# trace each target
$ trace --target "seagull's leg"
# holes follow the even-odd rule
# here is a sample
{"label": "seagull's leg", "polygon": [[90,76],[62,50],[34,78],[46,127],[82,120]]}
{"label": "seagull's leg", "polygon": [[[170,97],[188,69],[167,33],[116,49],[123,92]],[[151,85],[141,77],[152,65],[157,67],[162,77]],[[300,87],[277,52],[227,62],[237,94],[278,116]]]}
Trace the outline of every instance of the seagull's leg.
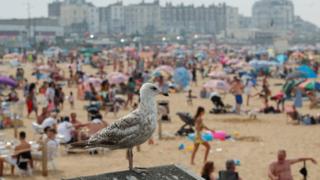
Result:
{"label": "seagull's leg", "polygon": [[138,174],[146,174],[148,169],[146,168],[138,168],[140,167],[133,168],[133,148],[129,148],[127,151],[127,158],[129,162],[129,170],[134,172]]}
{"label": "seagull's leg", "polygon": [[127,155],[129,163],[129,169],[130,171],[133,170],[133,155],[132,148],[129,148],[127,151]]}

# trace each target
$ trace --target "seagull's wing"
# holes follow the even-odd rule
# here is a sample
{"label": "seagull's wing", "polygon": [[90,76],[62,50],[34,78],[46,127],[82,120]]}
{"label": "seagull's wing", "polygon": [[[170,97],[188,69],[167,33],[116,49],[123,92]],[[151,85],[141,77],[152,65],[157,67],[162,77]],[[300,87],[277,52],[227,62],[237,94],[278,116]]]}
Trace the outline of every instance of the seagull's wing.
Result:
{"label": "seagull's wing", "polygon": [[121,143],[123,141],[133,137],[137,136],[137,132],[139,131],[140,122],[142,117],[137,111],[133,111],[133,112],[113,123],[109,126],[108,127],[103,129],[94,135],[90,138],[88,144],[89,146],[98,147],[102,147],[117,148]]}

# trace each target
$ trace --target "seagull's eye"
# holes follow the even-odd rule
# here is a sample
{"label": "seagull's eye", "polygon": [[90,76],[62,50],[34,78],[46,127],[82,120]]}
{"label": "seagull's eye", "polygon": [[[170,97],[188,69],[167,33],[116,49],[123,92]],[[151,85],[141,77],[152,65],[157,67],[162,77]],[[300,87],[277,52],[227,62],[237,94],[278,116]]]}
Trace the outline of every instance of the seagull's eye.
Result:
{"label": "seagull's eye", "polygon": [[150,88],[154,91],[158,90],[157,89],[157,88],[153,86],[153,87]]}

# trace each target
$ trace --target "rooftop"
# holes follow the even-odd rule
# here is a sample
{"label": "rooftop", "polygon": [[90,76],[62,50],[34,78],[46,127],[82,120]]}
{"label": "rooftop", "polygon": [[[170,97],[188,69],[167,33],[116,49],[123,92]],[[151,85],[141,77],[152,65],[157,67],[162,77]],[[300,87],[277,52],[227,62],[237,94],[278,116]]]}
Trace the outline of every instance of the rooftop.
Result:
{"label": "rooftop", "polygon": [[32,25],[43,26],[59,26],[59,22],[58,19],[50,18],[31,18],[29,22],[29,19],[0,19],[0,25],[24,25],[26,26],[30,24]]}

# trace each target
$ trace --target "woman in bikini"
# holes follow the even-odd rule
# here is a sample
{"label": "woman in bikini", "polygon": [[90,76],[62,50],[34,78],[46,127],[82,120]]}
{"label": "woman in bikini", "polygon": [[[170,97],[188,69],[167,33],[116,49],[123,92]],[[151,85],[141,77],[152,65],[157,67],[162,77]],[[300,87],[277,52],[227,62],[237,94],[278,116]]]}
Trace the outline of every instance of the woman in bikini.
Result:
{"label": "woman in bikini", "polygon": [[203,141],[201,136],[203,129],[211,131],[210,129],[206,127],[203,123],[203,117],[205,113],[205,109],[202,107],[198,107],[197,113],[196,114],[194,118],[196,130],[196,135],[194,145],[194,147],[191,158],[191,163],[192,165],[196,164],[194,162],[195,156],[198,150],[200,145],[206,146],[205,147],[206,149],[204,159],[204,163],[207,162],[208,155],[210,150],[210,144],[207,142]]}

